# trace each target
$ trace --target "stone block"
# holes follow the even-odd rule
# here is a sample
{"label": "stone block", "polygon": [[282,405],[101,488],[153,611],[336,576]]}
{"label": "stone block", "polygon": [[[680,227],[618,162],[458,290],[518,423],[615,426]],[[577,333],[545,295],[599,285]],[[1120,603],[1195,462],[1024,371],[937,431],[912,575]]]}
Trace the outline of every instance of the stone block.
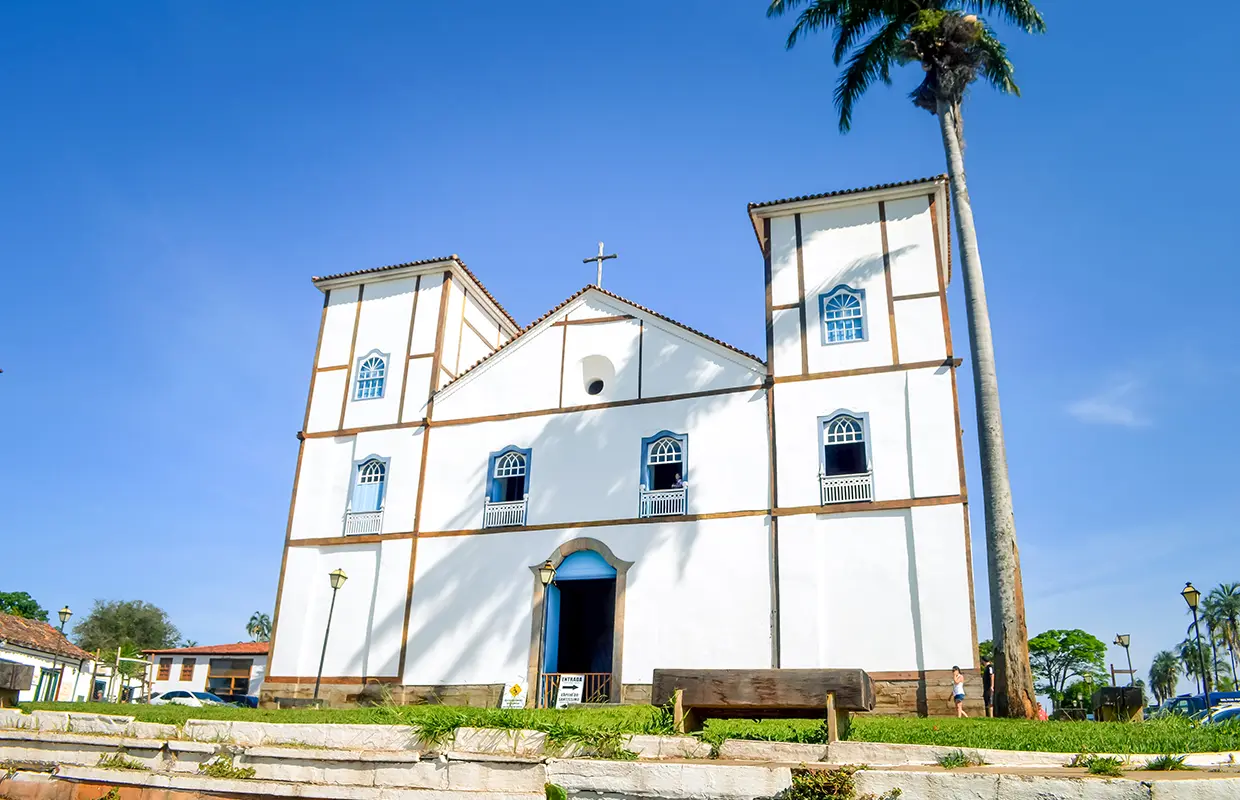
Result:
{"label": "stone block", "polygon": [[737,740],[728,739],[720,746],[718,758],[725,760],[744,760],[780,763],[810,763],[826,761],[828,757],[828,745],[803,744],[779,742]]}
{"label": "stone block", "polygon": [[418,789],[448,790],[449,766],[447,760],[435,760],[424,760],[416,763],[395,765],[377,764],[374,771],[374,785],[385,787],[404,787]]}
{"label": "stone block", "polygon": [[191,740],[206,742],[223,742],[232,740],[232,722],[225,721],[201,720],[191,719],[185,722],[183,727],[184,735]]}
{"label": "stone block", "polygon": [[454,752],[497,754],[515,754],[520,734],[535,732],[506,729],[482,729],[462,727],[456,731],[451,748]]}
{"label": "stone block", "polygon": [[390,725],[341,724],[316,726],[322,730],[322,746],[332,748],[370,750],[387,750],[396,751],[421,749],[421,742],[412,727]]}
{"label": "stone block", "polygon": [[1151,800],[1234,800],[1240,796],[1240,778],[1217,778],[1211,779],[1155,780],[1151,782]]}
{"label": "stone block", "polygon": [[638,758],[650,760],[674,758],[682,759],[689,758],[708,758],[711,753],[711,746],[692,737],[678,736],[633,735],[627,738],[625,745],[627,749],[637,754]]}
{"label": "stone block", "polygon": [[1051,797],[1066,800],[1150,800],[1151,795],[1149,783],[1123,779],[1105,779],[1093,777],[1068,778],[1030,775],[1000,774],[998,786],[998,796],[1008,800],[1043,800]]}
{"label": "stone block", "polygon": [[175,738],[179,732],[177,726],[169,724],[142,722],[135,721],[128,726],[127,735],[138,738],[166,740]]}
{"label": "stone block", "polygon": [[460,791],[493,792],[534,792],[543,791],[546,780],[545,768],[541,763],[450,761],[447,768],[448,789]]}
{"label": "stone block", "polygon": [[547,751],[547,736],[545,732],[529,730],[519,730],[515,740],[515,755],[519,757],[536,757],[545,755]]}
{"label": "stone block", "polygon": [[45,731],[68,731],[69,727],[69,714],[65,712],[43,711],[35,710],[30,715],[33,729]]}
{"label": "stone block", "polygon": [[[863,770],[854,776],[857,796],[870,794],[880,797],[898,788],[901,800],[996,800],[998,796],[999,776],[995,774],[967,773],[962,774]],[[1039,800],[1062,800],[1054,795],[1045,795]]]}
{"label": "stone block", "polygon": [[13,708],[0,708],[0,728],[21,728],[26,726],[22,724],[23,719],[26,715],[19,709]]}
{"label": "stone block", "polygon": [[69,712],[68,730],[72,732],[111,735],[125,735],[128,731],[129,727],[134,721],[135,717]]}
{"label": "stone block", "polygon": [[558,784],[571,793],[583,792],[699,800],[729,799],[746,800],[763,797],[773,797],[791,787],[791,769],[782,767],[576,760],[554,760],[547,763],[547,781]]}

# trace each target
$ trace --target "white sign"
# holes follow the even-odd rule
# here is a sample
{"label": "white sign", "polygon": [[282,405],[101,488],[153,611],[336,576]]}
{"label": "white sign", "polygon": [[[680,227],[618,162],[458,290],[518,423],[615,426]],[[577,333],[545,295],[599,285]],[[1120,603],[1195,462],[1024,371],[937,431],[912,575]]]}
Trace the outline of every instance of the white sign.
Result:
{"label": "white sign", "polygon": [[555,707],[561,709],[573,704],[581,704],[584,690],[585,676],[581,675],[561,674],[559,682]]}
{"label": "white sign", "polygon": [[501,700],[501,709],[521,709],[525,707],[527,692],[523,681],[516,681],[506,685]]}

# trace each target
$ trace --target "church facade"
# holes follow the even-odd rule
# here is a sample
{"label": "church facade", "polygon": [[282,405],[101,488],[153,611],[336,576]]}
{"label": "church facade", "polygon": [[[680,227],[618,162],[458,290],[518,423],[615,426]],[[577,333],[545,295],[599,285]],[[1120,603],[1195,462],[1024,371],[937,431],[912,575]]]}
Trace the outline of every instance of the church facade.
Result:
{"label": "church facade", "polygon": [[[551,702],[562,675],[583,675],[586,700],[644,702],[656,668],[861,667],[875,677],[881,713],[951,714],[950,672],[958,664],[969,676],[970,704],[980,704],[969,531],[954,357],[946,296],[950,263],[946,182],[935,178],[750,205],[765,272],[766,353],[749,354],[596,286],[586,287],[522,329],[456,256],[313,279],[325,296],[280,573],[272,651],[262,698],[310,696],[322,661],[321,697],[338,704],[369,697],[498,705],[505,686],[526,686],[528,705]],[[339,568],[348,579],[334,592],[327,576]]]}

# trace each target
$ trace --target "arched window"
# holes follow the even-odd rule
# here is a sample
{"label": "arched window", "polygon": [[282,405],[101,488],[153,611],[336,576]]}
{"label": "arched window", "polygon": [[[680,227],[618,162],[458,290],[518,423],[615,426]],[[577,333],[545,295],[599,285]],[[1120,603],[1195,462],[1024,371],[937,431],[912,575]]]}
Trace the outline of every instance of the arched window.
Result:
{"label": "arched window", "polygon": [[840,414],[824,421],[822,434],[823,450],[823,474],[827,476],[861,474],[869,471],[866,449],[865,424],[863,420],[847,414]]}
{"label": "arched window", "polygon": [[643,483],[647,489],[652,491],[683,488],[687,472],[685,453],[687,442],[687,436],[663,432],[643,440]]}
{"label": "arched window", "polygon": [[359,513],[381,510],[382,506],[387,468],[387,461],[377,458],[369,458],[357,466],[355,479],[350,507],[350,512]]}
{"label": "arched window", "polygon": [[377,399],[383,397],[386,371],[386,359],[383,354],[371,353],[362,359],[357,371],[357,383],[355,393],[355,400]]}
{"label": "arched window", "polygon": [[513,502],[522,500],[528,492],[528,482],[531,450],[510,447],[491,455],[490,462],[490,487],[487,498],[492,502]]}
{"label": "arched window", "polygon": [[827,293],[820,296],[820,303],[824,344],[865,340],[864,317],[864,290],[854,290],[846,286],[840,286]]}

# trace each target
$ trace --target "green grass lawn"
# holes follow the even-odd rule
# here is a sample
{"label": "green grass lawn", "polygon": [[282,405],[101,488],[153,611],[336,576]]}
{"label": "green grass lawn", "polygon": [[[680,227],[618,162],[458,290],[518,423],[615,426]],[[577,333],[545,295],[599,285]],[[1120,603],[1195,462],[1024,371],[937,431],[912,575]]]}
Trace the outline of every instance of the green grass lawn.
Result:
{"label": "green grass lawn", "polygon": [[[545,731],[556,741],[586,740],[628,733],[671,734],[670,714],[652,706],[581,707],[562,710],[506,710],[426,705],[336,709],[295,709],[195,708],[173,705],[158,706],[91,703],[37,703],[21,705],[27,711],[36,709],[129,715],[143,721],[179,724],[190,718],[297,723],[355,723],[412,725],[431,741],[444,741],[457,727],[520,728]],[[956,747],[1059,752],[1178,753],[1240,750],[1240,722],[1217,725],[1196,725],[1182,718],[1166,718],[1139,723],[1049,722],[995,719],[907,718],[857,715],[848,738],[855,741],[923,744]],[[729,738],[810,743],[824,743],[826,734],[821,720],[708,720],[702,739],[715,744]]]}

